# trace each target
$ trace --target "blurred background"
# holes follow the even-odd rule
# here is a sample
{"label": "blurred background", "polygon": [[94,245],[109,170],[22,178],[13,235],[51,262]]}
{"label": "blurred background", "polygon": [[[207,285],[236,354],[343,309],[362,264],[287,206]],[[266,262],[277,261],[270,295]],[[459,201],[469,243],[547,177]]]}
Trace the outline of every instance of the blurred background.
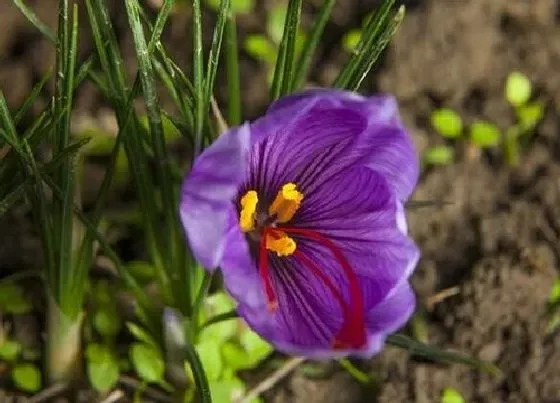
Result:
{"label": "blurred background", "polygon": [[[378,385],[374,390],[359,383],[344,371],[332,370],[326,376],[314,377],[300,369],[265,395],[267,402],[439,402],[445,388],[456,388],[467,402],[560,402],[560,340],[551,306],[556,302],[553,291],[560,266],[560,3],[556,0],[408,0],[405,20],[373,73],[367,79],[362,92],[393,92],[400,103],[402,116],[422,154],[436,147],[452,152],[454,157],[426,164],[414,200],[424,201],[443,200],[451,203],[441,208],[433,206],[409,210],[410,229],[424,253],[414,280],[421,309],[410,327],[417,338],[440,346],[457,349],[496,363],[503,372],[498,378],[460,366],[439,366],[414,360],[405,352],[390,349],[361,366],[374,375]],[[15,110],[54,62],[54,49],[9,0],[0,1],[0,85],[11,109]],[[245,12],[238,14],[241,82],[244,118],[252,119],[267,107],[271,63],[279,38],[275,21],[279,1],[246,0],[238,5]],[[522,72],[532,83],[531,99],[542,105],[542,114],[525,140],[517,165],[505,163],[501,150],[473,146],[469,141],[451,140],[434,129],[433,112],[442,108],[455,110],[466,128],[480,121],[491,122],[504,136],[518,119],[504,88],[511,72]],[[365,17],[378,5],[374,0],[338,0],[314,61],[311,86],[329,86],[345,61]],[[0,219],[0,276],[21,270],[42,268],[40,245],[25,205]],[[115,117],[93,85],[87,82],[78,90],[72,128],[77,136],[86,132],[113,137],[117,130]],[[111,196],[110,208],[122,228],[112,234],[112,241],[126,261],[143,256],[142,240],[124,212],[134,211],[131,187],[124,173],[122,183]],[[164,43],[179,65],[191,71],[191,10],[188,2],[179,2],[163,35]],[[136,68],[132,39],[122,1],[111,1],[111,11],[124,57],[131,62],[126,67],[131,77]],[[84,203],[94,196],[103,174],[103,159],[92,156],[83,174]],[[58,0],[31,0],[27,2],[47,25],[56,29]],[[81,13],[80,60],[94,51],[86,15]],[[27,337],[40,339],[40,319],[31,315],[22,319]],[[302,18],[305,29],[321,2],[317,0],[305,0]],[[53,92],[51,82],[29,113],[31,117],[45,107]],[[224,72],[219,69],[217,102],[224,102]],[[209,28],[215,18],[210,1],[203,12]],[[159,0],[145,0],[155,14]],[[260,379],[259,373],[246,375],[250,383]],[[211,38],[211,28],[204,33],[208,44]]]}

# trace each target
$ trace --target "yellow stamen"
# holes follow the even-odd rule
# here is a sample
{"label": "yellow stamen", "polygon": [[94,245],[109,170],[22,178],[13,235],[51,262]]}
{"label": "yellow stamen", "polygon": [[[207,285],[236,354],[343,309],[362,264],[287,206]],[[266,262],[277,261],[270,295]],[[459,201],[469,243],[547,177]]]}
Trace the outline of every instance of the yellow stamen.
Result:
{"label": "yellow stamen", "polygon": [[291,255],[295,252],[297,244],[294,240],[284,233],[276,230],[274,235],[266,234],[266,249],[275,252],[279,256],[287,256]]}
{"label": "yellow stamen", "polygon": [[252,231],[255,227],[256,210],[258,202],[258,196],[256,192],[251,190],[246,193],[240,200],[241,208],[240,216],[239,221],[240,227],[242,232],[247,232]]}
{"label": "yellow stamen", "polygon": [[274,201],[269,209],[269,215],[276,215],[276,220],[280,223],[284,223],[290,221],[298,210],[303,199],[303,194],[296,189],[296,185],[293,183],[286,183],[278,193]]}

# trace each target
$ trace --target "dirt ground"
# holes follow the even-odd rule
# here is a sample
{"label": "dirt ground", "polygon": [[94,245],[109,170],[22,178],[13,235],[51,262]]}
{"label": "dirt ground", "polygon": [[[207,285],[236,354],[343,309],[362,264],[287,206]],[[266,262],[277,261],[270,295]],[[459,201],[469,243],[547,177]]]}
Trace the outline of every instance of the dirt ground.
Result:
{"label": "dirt ground", "polygon": [[[496,363],[504,375],[496,378],[458,365],[442,366],[414,361],[403,351],[388,349],[366,365],[379,377],[379,392],[364,389],[344,372],[336,372],[326,380],[309,380],[300,369],[266,396],[269,402],[319,403],[352,402],[439,402],[443,387],[456,387],[468,402],[503,402],[560,403],[560,334],[546,335],[546,300],[560,268],[560,74],[560,2],[553,0],[408,0],[411,7],[379,70],[367,82],[368,89],[395,93],[401,103],[402,113],[420,151],[439,140],[426,119],[434,108],[444,105],[456,109],[468,122],[478,118],[490,119],[505,129],[515,118],[504,99],[503,88],[506,76],[514,69],[526,73],[534,82],[539,95],[547,104],[547,113],[518,168],[508,168],[498,154],[462,159],[455,164],[426,171],[414,196],[415,200],[445,200],[453,203],[443,208],[426,208],[409,212],[411,231],[424,252],[414,282],[420,301],[448,287],[459,286],[459,294],[440,303],[426,316],[430,343],[457,349]],[[0,87],[6,92],[11,107],[18,105],[51,61],[50,49],[6,1],[0,7]],[[327,85],[345,58],[337,45],[342,34],[351,26],[357,26],[364,11],[372,7],[374,0],[345,0],[336,6],[326,39],[319,49],[320,58],[313,76],[315,84]],[[31,227],[24,216],[13,215],[0,223],[0,228],[15,228],[3,236],[0,251],[1,272],[33,264],[37,243],[30,235]],[[257,63],[243,56],[242,73],[251,79],[243,80],[245,110],[250,118],[266,106],[265,73]],[[189,59],[184,37],[190,16],[177,16],[166,34],[180,60],[187,64]],[[87,87],[80,92],[78,108],[96,117],[100,101]],[[40,9],[39,13],[52,27],[56,18],[51,0],[29,1]],[[262,29],[260,14],[240,19],[241,32],[245,33]]]}

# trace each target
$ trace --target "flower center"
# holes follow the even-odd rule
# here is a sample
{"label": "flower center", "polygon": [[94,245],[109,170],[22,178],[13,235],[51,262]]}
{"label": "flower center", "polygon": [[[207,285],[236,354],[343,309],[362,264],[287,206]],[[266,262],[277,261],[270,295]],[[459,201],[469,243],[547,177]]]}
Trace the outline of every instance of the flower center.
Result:
{"label": "flower center", "polygon": [[[297,227],[290,227],[283,225],[292,220],[301,205],[304,195],[299,191],[294,183],[288,183],[283,186],[270,206],[267,213],[258,210],[258,194],[252,190],[247,192],[240,200],[241,208],[239,220],[241,231],[247,233],[250,239],[259,243],[258,262],[259,275],[263,283],[268,305],[268,311],[275,312],[279,307],[269,267],[269,252],[275,252],[278,257],[285,257],[292,256],[325,286],[331,293],[336,301],[340,305],[343,316],[342,327],[336,335],[332,344],[333,348],[362,348],[366,343],[366,335],[363,300],[357,277],[341,250],[332,241],[322,234],[316,231]],[[315,261],[299,250],[295,240],[289,236],[304,237],[321,245],[327,249],[341,268],[348,281],[349,301],[346,301],[341,290]]]}

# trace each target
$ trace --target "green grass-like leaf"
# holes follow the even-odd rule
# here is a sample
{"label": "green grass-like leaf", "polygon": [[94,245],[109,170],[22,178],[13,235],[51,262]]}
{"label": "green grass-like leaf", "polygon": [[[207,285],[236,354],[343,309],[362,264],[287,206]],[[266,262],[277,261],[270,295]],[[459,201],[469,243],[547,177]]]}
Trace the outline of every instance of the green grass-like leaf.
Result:
{"label": "green grass-like leaf", "polygon": [[330,16],[333,7],[335,3],[335,0],[325,0],[319,11],[317,16],[302,48],[298,62],[294,82],[293,89],[298,89],[303,86],[310,67],[313,55],[318,45]]}
{"label": "green grass-like leaf", "polygon": [[396,31],[404,16],[405,9],[402,5],[394,16],[390,14],[396,0],[385,0],[379,7],[373,16],[366,25],[362,33],[361,41],[335,81],[334,86],[338,88],[343,88],[353,90],[357,90],[363,80],[371,69],[373,65]]}
{"label": "green grass-like leaf", "polygon": [[286,95],[293,91],[296,77],[295,72],[296,42],[299,26],[301,14],[302,0],[289,0],[282,39],[280,43],[275,69],[271,93],[272,100],[275,100],[282,96]]}
{"label": "green grass-like leaf", "polygon": [[461,353],[441,349],[412,339],[402,334],[392,334],[387,339],[387,344],[399,348],[407,350],[412,355],[431,360],[436,362],[454,364],[463,364],[495,375],[499,375],[500,371],[496,366],[491,363],[477,360]]}

